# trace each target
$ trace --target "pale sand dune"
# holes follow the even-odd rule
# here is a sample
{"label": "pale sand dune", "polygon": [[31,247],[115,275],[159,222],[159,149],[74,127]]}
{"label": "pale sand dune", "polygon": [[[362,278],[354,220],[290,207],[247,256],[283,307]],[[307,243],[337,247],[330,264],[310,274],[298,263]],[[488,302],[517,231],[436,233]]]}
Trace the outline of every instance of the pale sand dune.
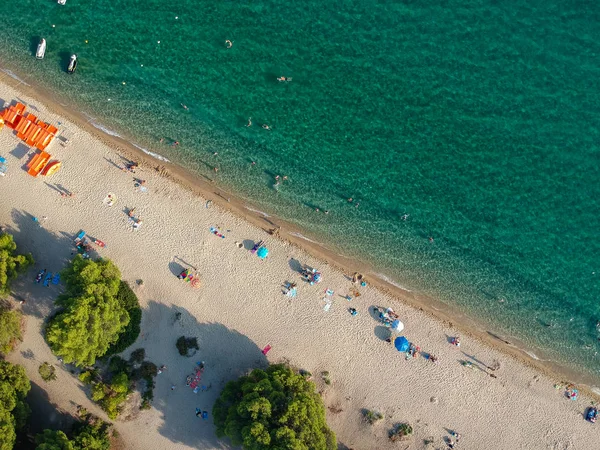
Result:
{"label": "pale sand dune", "polygon": [[[136,175],[147,180],[148,194],[135,191],[132,175],[118,170],[110,161],[121,164],[119,155],[92,136],[5,85],[0,85],[0,99],[24,99],[39,108],[38,116],[67,130],[72,142],[66,149],[54,142],[48,151],[63,162],[63,168],[51,178],[33,178],[21,169],[28,157],[18,159],[10,153],[21,142],[7,129],[0,131],[0,155],[6,157],[11,170],[1,181],[0,222],[11,230],[22,250],[33,252],[37,265],[17,282],[14,293],[27,299],[23,309],[27,317],[25,340],[9,359],[24,365],[31,380],[46,390],[49,401],[72,413],[78,403],[103,417],[102,412],[89,401],[79,381],[60,365],[43,340],[41,326],[52,310],[52,301],[61,290],[56,286],[46,288],[32,282],[36,271],[45,268],[54,273],[64,267],[74,250],[72,239],[81,229],[108,244],[97,253],[116,262],[127,281],[144,280],[143,286],[135,288],[143,307],[142,333],[133,348],[144,347],[149,360],[169,368],[157,378],[153,408],[128,421],[114,423],[128,449],[227,448],[215,437],[212,421],[204,422],[194,416],[195,407],[209,410],[225,382],[268,360],[259,351],[267,344],[272,345],[268,361],[288,361],[317,375],[324,370],[331,372],[332,386],[317,381],[327,407],[341,412],[328,412],[328,421],[343,445],[356,449],[414,448],[424,448],[423,439],[433,437],[436,448],[445,448],[442,439],[450,428],[464,435],[457,449],[598,449],[600,425],[593,426],[581,417],[590,400],[583,397],[573,403],[552,386],[556,382],[481,342],[465,337],[460,350],[446,342],[456,331],[422,312],[402,304],[371,287],[361,288],[362,295],[350,303],[338,295],[346,295],[352,284],[341,273],[217,206],[206,209],[204,200],[160,176],[150,168],[142,168]],[[408,361],[380,337],[384,331],[367,310],[372,305],[393,305],[406,325],[405,335],[424,350],[440,357],[438,365],[421,358]],[[185,385],[185,378],[199,359],[206,362],[204,383],[213,385],[209,391],[194,394]],[[409,420],[415,430],[415,437],[402,445],[389,443],[386,434],[392,423]],[[289,258],[322,269],[324,282],[313,287],[301,281]],[[178,258],[198,267],[203,286],[197,290],[175,278],[182,263]],[[495,359],[501,362],[496,379],[458,364],[470,354],[490,366]],[[180,335],[197,336],[201,350],[192,358],[179,357],[174,342]],[[233,243],[264,239],[271,252],[266,262]],[[43,360],[58,365],[58,381],[44,384],[36,371]],[[387,417],[372,427],[361,422],[361,408],[378,409]],[[144,225],[134,233],[123,210],[134,206]],[[287,280],[298,282],[298,297],[291,301],[281,293],[281,284]],[[334,303],[329,313],[322,310],[324,289],[335,290]],[[219,225],[227,237],[223,240],[209,233],[209,226]],[[101,202],[110,191],[119,198],[111,208]],[[53,188],[59,184],[76,195],[65,199]],[[39,228],[30,217],[48,217]],[[346,309],[352,304],[360,313],[352,318]]]}

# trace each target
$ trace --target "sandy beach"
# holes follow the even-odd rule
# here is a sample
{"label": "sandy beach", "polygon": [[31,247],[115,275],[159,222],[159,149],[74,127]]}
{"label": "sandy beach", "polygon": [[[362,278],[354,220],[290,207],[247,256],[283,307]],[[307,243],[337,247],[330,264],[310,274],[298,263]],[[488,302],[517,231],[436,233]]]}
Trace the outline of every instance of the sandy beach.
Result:
{"label": "sandy beach", "polygon": [[[450,429],[463,435],[456,449],[588,449],[597,446],[600,429],[583,419],[592,398],[581,395],[577,401],[567,400],[563,389],[553,387],[561,381],[487,342],[457,330],[454,326],[371,285],[356,287],[343,272],[288,241],[267,234],[256,219],[251,222],[223,207],[242,209],[243,205],[218,199],[214,186],[205,198],[155,171],[160,162],[142,162],[135,175],[119,169],[134,155],[103,142],[60,114],[60,108],[26,96],[7,84],[0,84],[0,99],[7,102],[22,101],[43,120],[57,126],[70,141],[65,147],[56,141],[46,150],[64,164],[54,176],[33,178],[23,168],[32,153],[8,128],[0,131],[0,156],[7,158],[9,173],[1,180],[0,223],[12,233],[21,251],[31,252],[37,264],[13,286],[15,295],[27,301],[21,307],[26,318],[24,340],[9,359],[25,366],[33,385],[32,394],[47,400],[48,408],[40,411],[57,427],[64,417],[50,406],[72,414],[80,404],[104,418],[102,411],[90,401],[82,384],[53,356],[43,338],[42,326],[53,310],[53,301],[61,291],[61,285],[46,287],[32,282],[38,270],[60,271],[74,255],[73,239],[81,230],[107,244],[96,253],[114,261],[138,295],[143,311],[141,336],[125,355],[139,347],[145,348],[148,359],[168,369],[157,377],[154,403],[150,411],[134,411],[114,423],[126,449],[227,448],[227,442],[216,440],[212,423],[199,420],[193,413],[197,407],[210,410],[224,383],[258,366],[283,361],[312,372],[327,409],[328,421],[342,448],[363,449],[412,448],[445,448]],[[389,333],[372,312],[373,306],[392,306],[406,326],[403,334],[423,350],[438,357],[437,364],[421,357],[407,359],[385,340]],[[415,437],[399,446],[389,441],[386,434],[395,422],[411,422]],[[205,361],[204,383],[209,390],[195,394],[184,384],[196,361]],[[193,359],[179,356],[174,343],[181,335],[197,337],[200,349]],[[199,290],[179,280],[176,275],[186,266],[196,267],[202,282]],[[299,268],[304,265],[319,268],[325,281],[312,286],[300,279]],[[45,360],[59,367],[57,381],[44,383],[37,372],[38,366]],[[386,417],[372,427],[362,420],[362,409],[378,410]],[[261,239],[270,250],[264,262],[248,250]],[[298,282],[298,297],[288,298],[281,292],[284,282]],[[134,231],[126,212],[133,207],[143,226]],[[332,384],[325,385],[317,374],[328,370]],[[326,312],[325,289],[333,290],[330,309]],[[448,341],[459,333],[463,344],[458,348]],[[135,178],[145,180],[146,193],[135,186]],[[348,301],[345,297],[355,288],[361,295]],[[112,207],[103,201],[110,193],[116,200]],[[224,238],[211,234],[210,227],[218,227]],[[267,345],[273,347],[265,357],[260,351]],[[355,317],[347,311],[351,306],[359,312]],[[460,361],[472,362],[473,368],[464,367]]]}

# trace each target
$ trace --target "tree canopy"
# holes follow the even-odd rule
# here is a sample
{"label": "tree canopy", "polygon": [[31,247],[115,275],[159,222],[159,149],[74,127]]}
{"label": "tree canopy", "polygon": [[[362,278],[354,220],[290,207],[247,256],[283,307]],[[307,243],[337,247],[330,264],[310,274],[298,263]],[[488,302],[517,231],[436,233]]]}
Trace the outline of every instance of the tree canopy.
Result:
{"label": "tree canopy", "polygon": [[36,435],[35,441],[37,445],[35,450],[74,450],[74,446],[67,436],[63,431],[56,431],[47,429],[42,432],[44,433]]}
{"label": "tree canopy", "polygon": [[31,387],[28,379],[22,366],[12,364],[6,361],[0,360],[0,450],[12,450],[16,437],[16,430],[21,428],[25,425],[26,419],[29,413],[29,408],[24,399]]}
{"label": "tree canopy", "polygon": [[129,314],[130,320],[124,330],[119,336],[117,342],[110,346],[110,347],[104,356],[110,356],[122,352],[135,342],[139,336],[142,311],[139,305],[139,300],[127,282],[121,280],[117,294],[117,298],[118,300]]}
{"label": "tree canopy", "polygon": [[57,304],[62,308],[49,322],[46,329],[46,339],[55,354],[62,357],[66,363],[73,363],[79,366],[93,365],[98,357],[103,356],[111,345],[115,343],[129,322],[129,314],[121,302],[117,299],[120,283],[120,271],[110,260],[93,261],[77,255],[72,262],[62,273],[66,286],[66,292],[57,299]]}
{"label": "tree canopy", "polygon": [[227,383],[213,407],[213,414],[217,437],[228,436],[234,445],[242,445],[245,450],[287,449],[294,450],[333,450],[337,448],[335,436],[326,424],[324,407],[321,399],[315,390],[315,385],[287,366],[281,365],[271,365],[267,370],[255,369],[249,375]]}
{"label": "tree canopy", "polygon": [[32,254],[22,255],[16,254],[16,245],[13,239],[13,236],[7,233],[0,233],[0,298],[7,296],[10,292],[10,282],[17,277],[18,273],[25,271],[33,262]]}
{"label": "tree canopy", "polygon": [[82,418],[84,422],[80,422],[75,425],[73,431],[73,437],[70,439],[64,432],[46,429],[35,437],[36,450],[107,450],[110,448],[109,425],[101,420],[86,413]]}
{"label": "tree canopy", "polygon": [[7,354],[13,349],[15,342],[21,338],[21,316],[19,312],[9,310],[0,306],[0,354]]}

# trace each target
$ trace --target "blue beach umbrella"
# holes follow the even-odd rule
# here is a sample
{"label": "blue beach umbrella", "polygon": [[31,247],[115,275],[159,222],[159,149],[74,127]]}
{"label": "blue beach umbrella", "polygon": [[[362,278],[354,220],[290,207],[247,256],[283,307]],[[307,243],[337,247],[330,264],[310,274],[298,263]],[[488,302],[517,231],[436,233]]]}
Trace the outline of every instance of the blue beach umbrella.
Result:
{"label": "blue beach umbrella", "polygon": [[260,247],[257,252],[257,256],[262,259],[265,259],[268,255],[269,252],[267,248],[265,247]]}
{"label": "blue beach umbrella", "polygon": [[400,352],[406,352],[409,348],[410,344],[408,340],[403,336],[402,336],[395,338],[394,344],[396,349]]}

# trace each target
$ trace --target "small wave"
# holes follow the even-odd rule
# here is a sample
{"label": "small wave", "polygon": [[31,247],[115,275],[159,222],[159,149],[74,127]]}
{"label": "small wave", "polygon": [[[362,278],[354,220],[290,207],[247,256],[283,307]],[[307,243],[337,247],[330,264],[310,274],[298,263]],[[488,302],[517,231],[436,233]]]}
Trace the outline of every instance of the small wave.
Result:
{"label": "small wave", "polygon": [[156,153],[150,151],[134,143],[131,144],[146,154],[154,158],[164,162],[171,162],[167,158],[160,155]]}
{"label": "small wave", "polygon": [[388,283],[398,288],[408,292],[413,292],[409,289],[408,289],[397,283],[392,280],[385,275],[380,273],[376,273],[375,275],[379,278]]}
{"label": "small wave", "polygon": [[525,353],[533,359],[539,361],[541,361],[539,357],[532,352],[524,350]]}
{"label": "small wave", "polygon": [[12,78],[27,86],[31,86],[30,85],[20,78],[18,76],[8,69],[1,69],[1,70]]}
{"label": "small wave", "polygon": [[111,136],[117,137],[121,137],[121,135],[120,135],[114,131],[111,130],[106,128],[102,125],[92,121],[89,123],[96,128],[102,131]]}
{"label": "small wave", "polygon": [[320,242],[316,241],[313,240],[305,236],[300,233],[294,232],[293,232],[289,234],[296,237],[297,237],[310,242],[317,244],[322,245]]}
{"label": "small wave", "polygon": [[600,395],[600,388],[596,387],[592,387],[591,390],[593,392],[599,395]]}
{"label": "small wave", "polygon": [[269,214],[266,213],[262,211],[251,208],[247,206],[245,206],[246,209],[253,212],[257,213],[265,217],[270,217]]}

